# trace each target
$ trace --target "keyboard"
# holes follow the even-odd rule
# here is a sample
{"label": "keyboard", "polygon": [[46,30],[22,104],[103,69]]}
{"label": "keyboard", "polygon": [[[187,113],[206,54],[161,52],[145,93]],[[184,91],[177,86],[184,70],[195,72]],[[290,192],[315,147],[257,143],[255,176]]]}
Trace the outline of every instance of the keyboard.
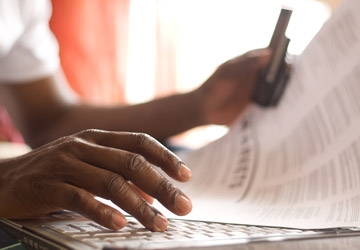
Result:
{"label": "keyboard", "polygon": [[189,245],[193,246],[198,244],[204,247],[204,242],[210,246],[218,244],[224,244],[224,242],[233,243],[244,243],[252,241],[260,241],[302,237],[303,238],[324,234],[324,232],[319,230],[306,230],[282,228],[254,226],[233,224],[227,224],[212,222],[207,222],[180,220],[170,219],[168,227],[165,232],[151,232],[133,218],[129,216],[127,225],[119,231],[113,231],[103,227],[89,220],[76,221],[76,222],[66,220],[43,224],[42,226],[52,231],[63,234],[72,239],[78,240],[95,249],[103,249],[105,245],[110,249],[125,249],[140,248],[145,249],[147,248],[166,249]]}

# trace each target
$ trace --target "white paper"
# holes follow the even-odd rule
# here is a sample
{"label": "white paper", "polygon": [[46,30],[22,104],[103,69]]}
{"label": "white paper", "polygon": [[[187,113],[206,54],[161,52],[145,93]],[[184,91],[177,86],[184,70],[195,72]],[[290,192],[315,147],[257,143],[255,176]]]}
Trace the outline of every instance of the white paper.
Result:
{"label": "white paper", "polygon": [[[347,0],[333,15],[302,54],[295,61],[292,74],[285,93],[277,108],[263,110],[255,106],[250,108],[247,113],[238,119],[226,135],[214,142],[200,149],[180,155],[193,171],[193,179],[187,184],[175,183],[192,199],[194,207],[192,212],[184,218],[189,219],[302,228],[360,227],[360,16],[357,12],[360,8],[360,0]],[[175,216],[161,209],[169,217]]]}

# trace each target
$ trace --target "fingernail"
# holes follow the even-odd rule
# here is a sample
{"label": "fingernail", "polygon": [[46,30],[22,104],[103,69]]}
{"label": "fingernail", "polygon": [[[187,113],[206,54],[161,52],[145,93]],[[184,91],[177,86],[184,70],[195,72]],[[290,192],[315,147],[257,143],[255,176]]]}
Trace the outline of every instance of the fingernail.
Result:
{"label": "fingernail", "polygon": [[158,213],[155,217],[153,221],[154,221],[155,227],[158,229],[155,231],[163,231],[167,228],[168,224],[168,221],[162,214]]}
{"label": "fingernail", "polygon": [[192,176],[192,174],[191,170],[182,163],[180,166],[180,174],[183,178],[187,179],[190,179]]}
{"label": "fingernail", "polygon": [[182,195],[178,195],[176,198],[175,204],[177,209],[179,213],[179,215],[183,215],[187,214],[191,211],[192,207],[192,203],[189,199]]}
{"label": "fingernail", "polygon": [[112,216],[112,220],[114,225],[118,228],[122,228],[126,225],[127,221],[125,217],[122,215],[117,213],[113,213]]}

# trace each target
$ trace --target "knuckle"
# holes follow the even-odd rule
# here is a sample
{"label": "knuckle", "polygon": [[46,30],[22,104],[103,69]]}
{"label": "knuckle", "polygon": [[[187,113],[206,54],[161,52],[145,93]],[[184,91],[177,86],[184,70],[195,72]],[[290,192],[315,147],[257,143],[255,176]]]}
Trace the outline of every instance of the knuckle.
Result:
{"label": "knuckle", "polygon": [[82,148],[84,145],[84,140],[79,137],[75,136],[67,136],[59,145],[60,151],[61,149],[63,153],[69,152],[73,153],[75,151],[79,149],[77,148]]}
{"label": "knuckle", "polygon": [[98,135],[102,133],[104,131],[97,129],[87,129],[83,130],[74,135],[74,136],[84,139],[90,140],[90,138],[93,138]]}
{"label": "knuckle", "polygon": [[48,191],[49,186],[47,180],[41,179],[38,180],[30,182],[31,187],[30,190],[32,190],[34,194],[44,195],[43,194]]}
{"label": "knuckle", "polygon": [[73,189],[67,193],[67,198],[68,206],[78,211],[82,211],[86,210],[87,206],[89,202],[89,195],[83,191],[79,189]]}
{"label": "knuckle", "polygon": [[56,154],[57,161],[62,162],[69,162],[69,160],[74,158],[78,158],[84,155],[88,154],[92,152],[91,142],[88,141],[82,138],[75,135],[71,135],[73,136],[68,136],[62,140],[59,144],[56,145],[56,149],[54,149],[58,152]]}
{"label": "knuckle", "polygon": [[157,147],[157,152],[159,157],[160,155],[159,159],[161,159],[161,162],[167,162],[167,163],[175,161],[176,162],[180,161],[179,160],[172,152],[165,147],[162,147],[162,145],[155,139],[149,135],[147,134],[142,133],[138,133],[136,134],[137,142],[136,140],[137,145],[138,145],[146,151],[146,149],[153,147],[156,145],[161,146],[159,147]]}
{"label": "knuckle", "polygon": [[84,144],[80,138],[70,136],[66,138],[54,148],[54,152],[56,152],[56,154],[49,154],[52,156],[47,159],[48,164],[47,165],[51,167],[52,170],[56,172],[59,171],[61,172],[67,168],[65,167],[71,165],[72,162],[74,158],[78,158],[78,157],[80,153],[85,151]]}
{"label": "knuckle", "polygon": [[138,172],[142,170],[145,170],[148,166],[147,160],[141,155],[137,154],[131,154],[131,155],[128,159],[125,165],[127,169],[128,170],[132,172]]}
{"label": "knuckle", "polygon": [[133,136],[134,134],[134,139],[136,144],[142,146],[147,147],[154,139],[152,137],[145,133],[134,133]]}
{"label": "knuckle", "polygon": [[138,199],[138,200],[135,205],[133,212],[136,217],[143,217],[149,214],[149,207],[146,201],[142,199]]}
{"label": "knuckle", "polygon": [[171,196],[176,194],[177,190],[173,184],[169,181],[166,178],[162,177],[158,184],[156,191],[156,195],[159,197],[169,196],[169,195]]}
{"label": "knuckle", "polygon": [[121,176],[117,175],[113,175],[113,176],[106,178],[106,187],[110,194],[112,194],[117,193],[115,194],[120,194],[120,196],[126,196],[128,195],[130,191],[129,187],[126,182]]}
{"label": "knuckle", "polygon": [[142,148],[146,149],[154,146],[155,145],[161,145],[156,139],[149,135],[145,133],[135,133],[135,141],[136,145],[137,145]]}

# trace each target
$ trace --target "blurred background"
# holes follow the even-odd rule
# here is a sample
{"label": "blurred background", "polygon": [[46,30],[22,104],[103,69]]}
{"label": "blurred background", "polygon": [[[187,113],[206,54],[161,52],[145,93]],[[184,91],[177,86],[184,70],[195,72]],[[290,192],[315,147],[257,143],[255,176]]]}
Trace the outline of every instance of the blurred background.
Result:
{"label": "blurred background", "polygon": [[103,103],[137,103],[174,92],[189,90],[201,84],[218,65],[228,59],[253,49],[267,46],[282,5],[294,6],[294,12],[287,35],[291,38],[290,53],[299,54],[341,1],[339,0],[318,1],[312,0],[155,0],[53,0],[53,16],[51,20],[51,27],[60,43],[60,54],[65,73],[72,87],[86,100]]}
{"label": "blurred background", "polygon": [[[320,1],[308,0],[143,0],[53,0],[53,14],[50,25],[60,44],[60,55],[65,73],[71,86],[85,101],[104,104],[130,104],[142,102],[172,93],[190,90],[198,86],[224,61],[250,50],[267,46],[282,6],[291,6],[294,10],[287,34],[291,41],[289,53],[299,55],[342,0],[326,0]],[[195,129],[202,132],[201,139],[197,140],[192,136],[192,144],[197,141],[200,145],[221,136],[227,130],[212,126]]]}
{"label": "blurred background", "polygon": [[[300,54],[342,0],[217,0],[57,0],[53,0],[53,14],[50,24],[60,44],[60,54],[63,68],[71,86],[86,102],[106,104],[133,104],[174,93],[187,91],[197,87],[224,61],[250,50],[267,46],[282,6],[291,6],[294,10],[287,34],[292,40],[288,51],[292,54]],[[179,141],[193,147],[198,147],[223,135],[228,129],[220,126],[205,126],[188,132],[173,138],[175,142]]]}
{"label": "blurred background", "polygon": [[[281,8],[285,5],[294,9],[287,34],[291,41],[289,49],[290,54],[300,54],[309,42],[343,0],[165,0],[51,0],[53,5],[53,14],[49,24],[59,42],[62,67],[71,87],[77,92],[84,102],[107,105],[140,103],[157,97],[190,90],[200,85],[222,62],[250,50],[268,46],[269,42]],[[213,140],[226,133],[227,128],[218,126],[206,126],[192,130],[172,139],[196,147]],[[9,141],[22,142],[22,138],[11,122],[5,109],[0,106],[0,141]]]}

